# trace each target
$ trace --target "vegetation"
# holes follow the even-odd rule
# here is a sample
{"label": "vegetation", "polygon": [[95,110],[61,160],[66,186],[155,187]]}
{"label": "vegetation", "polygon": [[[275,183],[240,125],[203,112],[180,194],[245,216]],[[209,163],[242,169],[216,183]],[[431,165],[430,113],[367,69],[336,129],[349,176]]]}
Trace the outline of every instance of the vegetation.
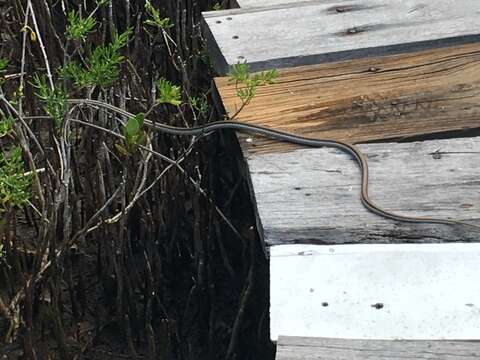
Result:
{"label": "vegetation", "polygon": [[276,69],[269,70],[269,71],[251,74],[247,63],[237,63],[239,64],[233,65],[228,75],[230,81],[235,82],[236,94],[241,101],[241,105],[238,109],[236,113],[231,116],[233,118],[246,106],[248,105],[255,96],[258,86],[263,85],[272,84],[278,76],[278,73]]}
{"label": "vegetation", "polygon": [[31,182],[31,176],[27,174],[24,174],[24,165],[21,156],[21,149],[18,147],[13,147],[8,155],[4,153],[0,153],[0,215],[5,213],[16,207],[22,207],[27,204],[31,196],[30,190]]}
{"label": "vegetation", "polygon": [[[166,2],[150,0],[69,0],[55,1],[9,0],[0,2],[0,288],[0,357],[10,359],[209,359],[268,359],[271,353],[268,330],[267,264],[254,227],[255,222],[242,169],[234,135],[225,133],[189,139],[158,134],[144,125],[145,119],[177,126],[193,126],[220,119],[211,99],[212,75],[200,30],[200,11],[222,8],[224,4],[208,0],[186,0]],[[258,86],[275,80],[275,71],[251,75],[246,64],[240,64],[231,70],[243,108],[252,100]]]}
{"label": "vegetation", "polygon": [[175,86],[169,81],[163,78],[159,79],[156,84],[160,96],[156,99],[158,104],[170,104],[176,106],[181,106],[181,90],[180,86]]}

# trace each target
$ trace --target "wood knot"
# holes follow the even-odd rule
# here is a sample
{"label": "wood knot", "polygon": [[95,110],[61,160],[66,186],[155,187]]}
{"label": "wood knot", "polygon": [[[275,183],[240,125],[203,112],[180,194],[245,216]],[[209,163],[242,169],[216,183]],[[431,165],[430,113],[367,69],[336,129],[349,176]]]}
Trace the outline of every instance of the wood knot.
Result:
{"label": "wood knot", "polygon": [[348,12],[353,10],[353,7],[351,6],[339,6],[335,8],[335,11],[338,13],[343,13]]}
{"label": "wood knot", "polygon": [[436,151],[430,154],[431,156],[432,154],[432,158],[436,160],[438,160],[442,158],[442,154],[440,150],[436,150]]}
{"label": "wood knot", "polygon": [[369,31],[376,31],[385,29],[389,27],[390,27],[390,25],[384,24],[369,24],[371,25],[366,25],[354,27],[349,28],[344,31],[339,33],[340,36],[361,34],[362,33]]}
{"label": "wood knot", "polygon": [[360,32],[363,32],[361,28],[353,27],[355,28],[351,28],[347,29],[346,33],[349,34],[356,34]]}
{"label": "wood knot", "polygon": [[331,14],[339,14],[369,9],[370,7],[362,5],[358,5],[353,4],[349,5],[340,5],[329,7],[326,11]]}

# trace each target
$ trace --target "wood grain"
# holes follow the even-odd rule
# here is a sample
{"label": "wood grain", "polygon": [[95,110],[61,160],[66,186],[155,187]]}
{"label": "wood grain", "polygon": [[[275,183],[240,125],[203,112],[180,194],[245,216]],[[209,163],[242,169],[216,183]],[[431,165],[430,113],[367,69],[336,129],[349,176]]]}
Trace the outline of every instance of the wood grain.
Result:
{"label": "wood grain", "polygon": [[[417,53],[341,62],[281,70],[276,84],[260,87],[254,100],[238,115],[237,119],[247,123],[263,125],[312,137],[342,140],[354,143],[390,139],[458,130],[480,128],[480,43],[455,47],[425,51]],[[236,112],[240,104],[236,95],[235,86],[225,78],[216,78],[216,84],[226,110],[230,115]],[[241,139],[242,148],[251,153],[276,152],[289,147],[286,144],[254,138],[250,143],[245,137]]]}
{"label": "wood grain", "polygon": [[478,15],[480,4],[479,0],[456,0],[453,7],[450,0],[439,0],[427,2],[423,0],[396,1],[388,0],[352,0],[348,2],[342,1],[318,1],[285,5],[274,7],[229,10],[204,14],[205,23],[208,28],[207,39],[218,73],[225,74],[230,66],[240,61],[247,61],[253,69],[258,70],[274,67],[288,67],[395,53],[400,53],[428,48],[479,41],[480,37],[479,32],[480,19]]}
{"label": "wood grain", "polygon": [[276,360],[334,360],[369,359],[367,360],[400,359],[465,360],[472,360],[480,358],[480,342],[474,341],[400,341],[364,340],[313,338],[285,337],[280,337],[277,343],[277,351]]}
{"label": "wood grain", "polygon": [[[360,202],[360,172],[357,165],[350,156],[335,149],[299,149],[286,153],[259,154],[247,153],[247,160],[259,217],[263,228],[264,239],[267,245],[298,243],[325,244],[476,241],[480,241],[480,232],[466,228],[441,225],[411,224],[389,220],[367,211]],[[458,220],[468,220],[480,226],[480,137],[405,143],[363,144],[358,147],[368,158],[370,169],[370,196],[373,201],[387,210],[408,216],[450,218]]]}

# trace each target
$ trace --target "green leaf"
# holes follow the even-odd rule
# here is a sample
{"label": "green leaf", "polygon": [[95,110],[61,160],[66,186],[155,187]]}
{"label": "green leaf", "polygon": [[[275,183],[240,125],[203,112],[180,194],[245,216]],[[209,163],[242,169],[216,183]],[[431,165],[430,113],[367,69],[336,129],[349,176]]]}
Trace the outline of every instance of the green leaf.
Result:
{"label": "green leaf", "polygon": [[[126,152],[130,154],[136,151],[139,145],[143,145],[146,141],[146,135],[143,130],[144,118],[144,113],[139,113],[130,118],[125,125],[123,130],[123,134],[125,138],[125,147],[122,147]],[[120,151],[120,149],[116,149]]]}
{"label": "green leaf", "polygon": [[114,144],[116,149],[117,149],[117,151],[123,155],[127,156],[128,154],[129,156],[129,153],[122,145],[118,144]]}
{"label": "green leaf", "polygon": [[145,118],[145,114],[141,113],[137,114],[133,117],[137,120],[137,122],[140,128],[143,128]]}
{"label": "green leaf", "polygon": [[146,133],[142,131],[138,136],[137,143],[137,144],[142,145],[144,146],[147,142],[147,137]]}
{"label": "green leaf", "polygon": [[126,136],[132,137],[136,135],[140,132],[140,127],[139,123],[137,119],[137,115],[128,120],[125,126],[125,136],[128,137]]}

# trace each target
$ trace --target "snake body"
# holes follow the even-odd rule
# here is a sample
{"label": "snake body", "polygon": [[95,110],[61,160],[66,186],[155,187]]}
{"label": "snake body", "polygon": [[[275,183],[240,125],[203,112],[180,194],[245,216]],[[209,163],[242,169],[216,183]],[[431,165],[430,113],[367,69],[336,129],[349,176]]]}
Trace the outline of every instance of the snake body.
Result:
{"label": "snake body", "polygon": [[[199,126],[186,128],[167,125],[158,123],[145,119],[144,124],[148,127],[167,134],[182,136],[201,136],[215,131],[227,129],[261,136],[306,147],[317,148],[325,147],[338,149],[352,156],[360,168],[361,174],[361,201],[365,208],[371,212],[385,218],[397,221],[411,223],[440,224],[444,225],[468,227],[480,231],[480,226],[461,221],[428,217],[418,217],[399,215],[383,209],[372,201],[369,196],[369,171],[367,159],[363,153],[355,146],[346,142],[334,140],[309,138],[261,126],[257,125],[248,124],[236,121],[218,121]],[[80,105],[84,104],[108,109],[119,114],[131,119],[134,115],[129,112],[112,105],[95,100],[81,99],[68,99],[68,103],[76,105]]]}

